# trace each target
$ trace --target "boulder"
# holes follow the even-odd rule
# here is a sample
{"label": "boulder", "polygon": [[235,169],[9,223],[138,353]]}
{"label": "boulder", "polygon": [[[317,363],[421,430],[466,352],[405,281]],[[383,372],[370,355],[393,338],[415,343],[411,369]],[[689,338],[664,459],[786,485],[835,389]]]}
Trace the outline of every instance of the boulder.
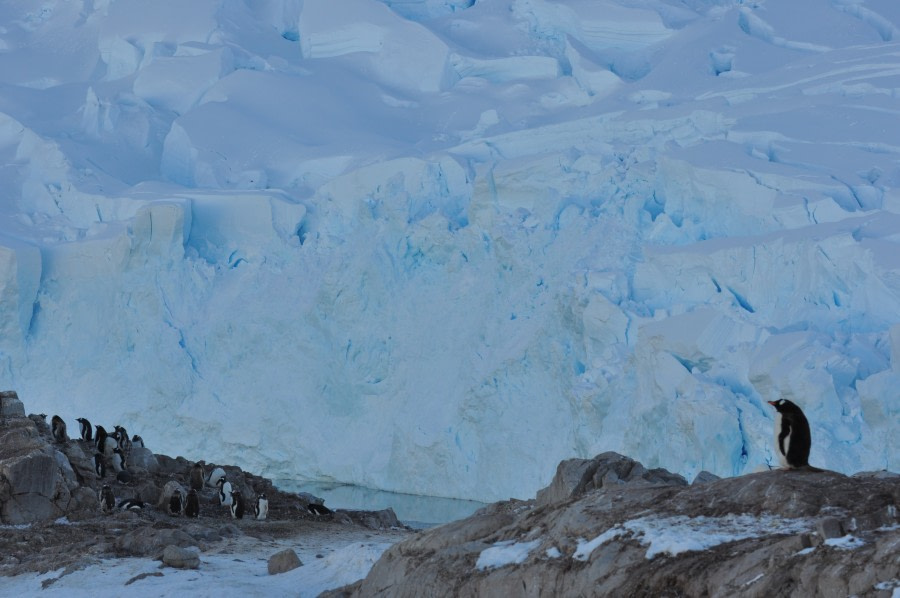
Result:
{"label": "boulder", "polygon": [[199,568],[200,561],[198,551],[173,545],[169,545],[164,548],[161,559],[164,564],[171,567],[182,569],[195,569]]}
{"label": "boulder", "polygon": [[0,419],[19,418],[25,418],[25,412],[23,403],[19,399],[16,391],[0,391]]}
{"label": "boulder", "polygon": [[285,549],[271,556],[268,561],[268,571],[269,575],[275,575],[289,571],[301,566],[303,564],[294,550],[290,549]]}
{"label": "boulder", "polygon": [[688,484],[683,477],[663,469],[645,469],[643,465],[627,457],[614,452],[607,452],[590,459],[571,459],[561,462],[550,485],[539,491],[536,498],[538,506],[545,505],[570,499],[594,490],[630,484],[683,486]]}
{"label": "boulder", "polygon": [[143,447],[133,447],[129,453],[127,459],[129,468],[138,468],[154,474],[161,468],[157,458],[151,450]]}

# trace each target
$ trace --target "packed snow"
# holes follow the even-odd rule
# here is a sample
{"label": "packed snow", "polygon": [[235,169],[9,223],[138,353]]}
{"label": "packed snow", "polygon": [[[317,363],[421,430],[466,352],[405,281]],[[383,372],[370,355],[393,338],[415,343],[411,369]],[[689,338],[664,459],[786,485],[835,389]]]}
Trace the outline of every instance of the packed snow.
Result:
{"label": "packed snow", "polygon": [[504,566],[523,563],[528,557],[531,551],[538,547],[543,542],[539,539],[526,542],[504,541],[498,542],[481,552],[476,562],[476,569],[481,570],[503,567]]}
{"label": "packed snow", "polygon": [[663,553],[674,556],[687,551],[702,551],[724,543],[751,538],[773,535],[789,535],[811,530],[815,527],[811,521],[800,519],[788,519],[770,515],[755,516],[747,515],[732,515],[723,517],[700,516],[696,517],[678,516],[664,517],[650,516],[626,521],[607,530],[591,540],[579,539],[573,559],[587,561],[596,548],[621,536],[633,537],[647,547],[646,558],[650,560]]}
{"label": "packed snow", "polygon": [[[324,591],[352,583],[366,576],[375,561],[398,537],[369,530],[355,539],[321,536],[291,540],[263,541],[243,536],[237,541],[214,550],[200,553],[199,569],[178,569],[162,566],[159,561],[146,558],[127,558],[103,560],[81,569],[73,570],[60,569],[42,574],[28,574],[3,578],[4,595],[59,597],[89,595],[101,598],[128,595],[163,598],[174,595],[215,596],[227,597],[287,595],[312,598]],[[268,574],[267,561],[272,554],[286,549],[294,550],[303,564],[292,570],[274,575]]]}
{"label": "packed snow", "polygon": [[845,472],[900,467],[900,274],[900,109],[900,5],[894,0],[572,0],[347,0],[263,1],[24,0],[0,5],[0,377],[33,411],[126,426],[157,452],[238,465],[270,477],[354,484],[389,491],[486,501],[530,496],[549,482],[559,460],[611,450],[692,477],[703,469],[727,477],[774,465],[771,400],[783,395],[802,406],[813,428],[812,464]]}

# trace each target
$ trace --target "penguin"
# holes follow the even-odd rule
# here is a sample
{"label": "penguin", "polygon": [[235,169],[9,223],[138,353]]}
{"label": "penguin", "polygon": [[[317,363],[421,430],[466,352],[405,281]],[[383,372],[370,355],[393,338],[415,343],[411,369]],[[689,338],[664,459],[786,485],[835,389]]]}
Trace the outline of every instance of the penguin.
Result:
{"label": "penguin", "polygon": [[90,422],[85,418],[76,418],[80,425],[80,431],[81,439],[86,442],[92,442],[93,438],[92,431],[93,433],[93,428]]}
{"label": "penguin", "polygon": [[232,518],[239,519],[243,518],[245,509],[241,491],[238,489],[234,489],[232,493],[232,502],[230,506],[230,510]]}
{"label": "penguin", "polygon": [[60,443],[65,442],[68,440],[66,429],[66,425],[63,419],[57,415],[54,415],[51,420],[51,429],[52,435],[55,441]]}
{"label": "penguin", "polygon": [[145,448],[145,446],[142,438],[140,435],[134,434],[131,439],[132,447],[141,448]]}
{"label": "penguin", "polygon": [[128,485],[132,483],[133,477],[131,473],[126,470],[123,470],[116,473],[116,479],[120,484],[124,485]]}
{"label": "penguin", "polygon": [[226,474],[222,468],[216,467],[211,471],[209,476],[207,479],[207,485],[214,487],[218,486],[219,480],[220,478],[224,478]]}
{"label": "penguin", "polygon": [[126,460],[125,455],[121,448],[116,447],[113,451],[112,458],[112,465],[114,469],[117,473],[126,470]]}
{"label": "penguin", "polygon": [[309,503],[307,506],[307,510],[311,513],[315,515],[325,515],[332,514],[333,511],[321,504],[313,503]]}
{"label": "penguin", "polygon": [[132,444],[126,429],[121,426],[117,425],[114,426],[115,434],[114,433],[117,443],[117,447],[121,449],[126,454],[130,451]]}
{"label": "penguin", "polygon": [[219,488],[219,502],[220,506],[231,506],[233,502],[233,492],[232,485],[224,476],[218,479],[217,485]]}
{"label": "penguin", "polygon": [[100,506],[102,512],[111,512],[115,507],[115,498],[110,486],[108,484],[104,484],[99,494]]}
{"label": "penguin", "polygon": [[257,520],[265,520],[267,517],[269,507],[268,500],[265,493],[260,493],[257,497],[256,504],[254,509],[254,513]]}
{"label": "penguin", "polygon": [[102,425],[95,425],[96,430],[95,439],[95,443],[97,450],[101,452],[101,453],[105,452],[106,440],[108,435],[105,429]]}
{"label": "penguin", "polygon": [[100,479],[104,478],[106,474],[106,468],[104,460],[103,455],[98,452],[94,454],[93,461],[94,459],[94,466],[95,472]]}
{"label": "penguin", "polygon": [[120,501],[117,508],[120,510],[124,510],[139,511],[145,507],[145,503],[141,500],[135,497],[136,498],[131,498]]}
{"label": "penguin", "polygon": [[776,408],[775,427],[775,442],[779,460],[785,469],[795,469],[808,466],[808,461],[811,445],[811,436],[808,421],[799,406],[786,399],[779,399],[768,403]]}
{"label": "penguin", "polygon": [[198,491],[192,488],[188,493],[184,510],[185,516],[191,518],[198,518],[200,507]]}
{"label": "penguin", "polygon": [[176,489],[171,496],[169,500],[169,513],[176,516],[181,515],[184,510],[184,506],[185,502],[184,497],[181,491]]}
{"label": "penguin", "polygon": [[192,466],[189,473],[189,484],[190,488],[199,491],[203,490],[204,484],[204,473],[202,464],[196,461]]}

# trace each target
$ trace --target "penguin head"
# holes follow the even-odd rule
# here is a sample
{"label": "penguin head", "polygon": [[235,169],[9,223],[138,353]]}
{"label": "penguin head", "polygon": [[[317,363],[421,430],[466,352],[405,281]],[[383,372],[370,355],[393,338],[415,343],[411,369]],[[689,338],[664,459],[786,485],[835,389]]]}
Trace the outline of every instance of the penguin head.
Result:
{"label": "penguin head", "polygon": [[768,403],[774,407],[778,412],[783,413],[794,413],[801,412],[801,409],[794,403],[789,400],[785,399],[779,399],[775,401],[768,401]]}

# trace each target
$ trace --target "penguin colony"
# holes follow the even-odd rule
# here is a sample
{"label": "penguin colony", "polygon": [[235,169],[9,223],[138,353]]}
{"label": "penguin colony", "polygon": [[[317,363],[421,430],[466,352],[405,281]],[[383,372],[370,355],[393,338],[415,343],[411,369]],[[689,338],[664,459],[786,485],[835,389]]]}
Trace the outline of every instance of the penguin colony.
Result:
{"label": "penguin colony", "polygon": [[[175,490],[168,500],[166,508],[171,516],[200,517],[200,494],[206,486],[217,488],[217,503],[231,514],[231,518],[242,519],[247,511],[257,520],[264,520],[268,517],[269,503],[265,494],[261,493],[248,505],[239,489],[234,488],[221,467],[214,468],[207,478],[202,463],[198,462],[193,464],[188,474],[189,490],[186,495],[181,490]],[[129,436],[126,428],[120,425],[114,425],[110,434],[102,425],[92,425],[88,418],[78,417],[80,441],[94,448],[93,461],[94,471],[99,479],[105,479],[110,466],[115,473],[117,482],[128,485],[134,476],[127,470],[128,454],[135,448],[144,448],[143,439],[138,435]],[[116,510],[140,511],[148,504],[136,497],[122,499],[117,503],[111,485],[105,482],[98,493],[98,499],[101,511],[107,513]],[[65,422],[58,414],[51,417],[50,430],[55,443],[64,443],[69,441]],[[316,514],[332,513],[320,505],[311,505],[308,512]],[[46,421],[46,414],[39,414],[41,420]]]}

